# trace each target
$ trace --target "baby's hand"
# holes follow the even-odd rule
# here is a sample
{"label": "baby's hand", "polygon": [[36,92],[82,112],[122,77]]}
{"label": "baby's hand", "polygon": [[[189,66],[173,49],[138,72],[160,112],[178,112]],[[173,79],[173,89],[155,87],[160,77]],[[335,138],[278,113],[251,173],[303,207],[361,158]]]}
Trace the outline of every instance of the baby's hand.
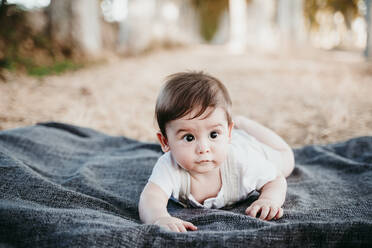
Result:
{"label": "baby's hand", "polygon": [[260,214],[259,218],[263,220],[267,220],[278,219],[282,217],[283,215],[283,209],[272,201],[268,199],[259,199],[254,202],[246,209],[245,213],[253,217],[256,217],[259,212]]}
{"label": "baby's hand", "polygon": [[155,224],[165,228],[171,231],[180,232],[187,232],[187,229],[194,231],[198,228],[191,223],[186,221],[184,221],[178,218],[172,217],[162,217],[153,223]]}

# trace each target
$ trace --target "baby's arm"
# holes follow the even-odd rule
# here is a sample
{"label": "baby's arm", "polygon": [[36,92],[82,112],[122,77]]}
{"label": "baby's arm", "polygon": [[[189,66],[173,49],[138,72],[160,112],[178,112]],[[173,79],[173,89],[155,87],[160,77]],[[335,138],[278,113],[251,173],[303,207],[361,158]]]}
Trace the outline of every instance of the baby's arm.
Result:
{"label": "baby's arm", "polygon": [[[284,176],[287,177],[290,175],[293,170],[294,166],[294,157],[292,149],[290,147],[281,137],[271,130],[258,123],[243,116],[238,116],[234,119],[234,123],[236,127],[243,130],[255,138],[262,143],[263,143],[280,152],[284,162],[280,165],[280,169]],[[277,163],[277,161],[272,161],[273,163]]]}
{"label": "baby's arm", "polygon": [[160,187],[153,183],[149,182],[145,187],[140,197],[139,206],[139,213],[141,221],[147,224],[155,224],[175,232],[186,232],[186,229],[195,230],[198,228],[191,223],[184,221],[178,218],[173,217],[168,213],[167,208],[168,198],[166,194]]}
{"label": "baby's arm", "polygon": [[246,210],[246,214],[251,216],[255,218],[259,212],[260,214],[260,219],[266,220],[277,219],[281,218],[283,215],[283,209],[280,207],[284,204],[286,194],[287,186],[286,180],[283,175],[279,175],[276,179],[267,183],[262,187],[259,198],[249,206]]}

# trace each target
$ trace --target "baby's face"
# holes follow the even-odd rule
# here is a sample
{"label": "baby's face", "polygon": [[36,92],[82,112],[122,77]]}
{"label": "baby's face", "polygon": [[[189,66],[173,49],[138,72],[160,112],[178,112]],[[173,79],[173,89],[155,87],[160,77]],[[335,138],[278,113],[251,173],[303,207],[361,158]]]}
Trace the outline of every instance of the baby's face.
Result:
{"label": "baby's face", "polygon": [[231,136],[231,131],[233,124],[229,125],[226,118],[225,111],[221,108],[209,108],[200,116],[190,120],[197,112],[193,111],[189,114],[179,119],[169,122],[166,127],[167,139],[167,145],[162,147],[164,151],[170,151],[178,164],[191,173],[206,173],[217,168],[225,161]]}

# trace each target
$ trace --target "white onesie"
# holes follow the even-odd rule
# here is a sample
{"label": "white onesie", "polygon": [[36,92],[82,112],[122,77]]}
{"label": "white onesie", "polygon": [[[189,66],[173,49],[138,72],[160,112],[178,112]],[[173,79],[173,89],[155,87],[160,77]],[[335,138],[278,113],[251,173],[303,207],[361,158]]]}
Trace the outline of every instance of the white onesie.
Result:
{"label": "white onesie", "polygon": [[187,171],[177,164],[170,152],[163,154],[158,160],[154,167],[151,175],[149,181],[157,185],[165,192],[167,196],[191,206],[206,208],[220,208],[227,206],[244,199],[251,193],[256,190],[260,190],[266,183],[275,179],[278,173],[277,170],[278,165],[273,164],[268,158],[277,160],[278,164],[283,162],[279,152],[264,144],[258,141],[244,131],[239,129],[233,129],[231,142],[228,155],[226,160],[221,166],[222,187],[216,197],[206,199],[202,204],[196,201],[190,192],[190,176]]}

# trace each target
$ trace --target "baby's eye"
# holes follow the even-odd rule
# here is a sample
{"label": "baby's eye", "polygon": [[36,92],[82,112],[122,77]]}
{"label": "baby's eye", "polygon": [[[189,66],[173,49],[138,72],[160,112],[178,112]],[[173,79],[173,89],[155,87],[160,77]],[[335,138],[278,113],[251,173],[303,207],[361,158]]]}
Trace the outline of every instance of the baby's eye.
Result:
{"label": "baby's eye", "polygon": [[189,134],[187,134],[182,138],[187,142],[191,142],[195,139],[193,135]]}
{"label": "baby's eye", "polygon": [[217,133],[219,132],[214,131],[210,133],[210,138],[215,139],[217,138],[219,134]]}

